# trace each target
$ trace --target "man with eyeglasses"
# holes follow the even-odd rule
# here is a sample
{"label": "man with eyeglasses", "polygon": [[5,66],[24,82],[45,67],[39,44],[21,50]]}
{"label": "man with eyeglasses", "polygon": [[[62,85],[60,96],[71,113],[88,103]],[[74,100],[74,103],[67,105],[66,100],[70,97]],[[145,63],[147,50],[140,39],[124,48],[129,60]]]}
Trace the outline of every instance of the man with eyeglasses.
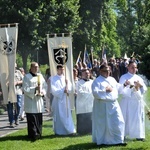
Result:
{"label": "man with eyeglasses", "polygon": [[128,67],[128,73],[125,74],[121,76],[119,83],[120,83],[125,86],[124,87],[122,91],[121,90],[122,98],[120,102],[120,105],[123,115],[125,122],[125,136],[132,139],[135,139],[143,141],[145,138],[145,117],[143,95],[146,92],[147,88],[142,78],[136,74],[137,70],[137,63],[134,61],[129,61]]}
{"label": "man with eyeglasses", "polygon": [[121,145],[125,147],[126,143],[124,143],[124,125],[125,127],[124,121],[119,104],[117,100],[118,98],[118,90],[123,87],[123,86],[118,83],[117,82],[114,78],[110,76],[110,69],[108,65],[101,65],[100,68],[100,75],[94,81],[92,85],[92,90],[94,98],[93,112],[92,117],[92,141],[98,145],[106,144],[104,145]]}

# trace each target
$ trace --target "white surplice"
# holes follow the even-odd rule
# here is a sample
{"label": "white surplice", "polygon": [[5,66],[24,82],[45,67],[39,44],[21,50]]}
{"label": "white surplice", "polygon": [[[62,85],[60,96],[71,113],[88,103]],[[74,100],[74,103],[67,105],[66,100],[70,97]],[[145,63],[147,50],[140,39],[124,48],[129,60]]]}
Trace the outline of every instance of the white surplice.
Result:
{"label": "white surplice", "polygon": [[[35,95],[35,91],[36,87],[38,84],[38,80],[37,76],[34,76],[34,77],[29,73],[25,75],[23,80],[23,84],[22,88],[23,86],[24,98],[24,109],[26,113],[41,113],[45,111],[44,108],[44,106],[43,97]],[[37,75],[41,75],[40,76],[41,91],[45,96],[47,88],[47,83],[46,83],[44,78],[43,78],[42,74],[38,73]]]}
{"label": "white surplice", "polygon": [[89,81],[85,81],[82,79],[78,81],[76,85],[77,96],[76,103],[76,114],[79,114],[92,112],[93,104],[94,96],[93,98],[92,90],[91,86],[93,82],[94,81],[90,79]]}
{"label": "white surplice", "polygon": [[[53,116],[54,130],[55,134],[62,135],[66,135],[70,134],[75,133],[75,129],[72,117],[70,105],[69,97],[64,93],[65,87],[66,86],[65,79],[64,75],[58,76],[60,75],[55,75],[57,76],[53,76],[50,78],[51,88],[51,92],[54,97],[53,96],[52,109]],[[71,84],[72,83],[68,82],[68,91],[71,92],[72,88]]]}
{"label": "white surplice", "polygon": [[144,106],[143,95],[147,89],[146,85],[144,83],[143,79],[139,76],[135,74],[134,75],[128,72],[122,76],[121,77],[119,82],[122,84],[124,84],[126,80],[130,81],[131,85],[134,85],[135,80],[136,82],[139,81],[139,82],[143,87],[141,88],[137,91],[134,87],[132,88],[129,86],[124,87],[122,91],[121,90],[122,98],[120,102],[120,105],[123,115],[125,122],[125,136],[129,136],[129,138],[145,138],[145,117]]}
{"label": "white surplice", "polygon": [[[123,143],[124,141],[124,122],[123,118],[119,104],[117,100],[118,96],[118,89],[121,88],[120,84],[118,84],[114,78],[109,76],[110,77],[104,78],[103,76],[99,76],[99,77],[95,79],[92,85],[92,90],[94,98],[93,112],[92,117],[92,141],[98,145],[103,144],[116,144]],[[111,86],[113,88],[112,92],[106,92],[106,88],[107,86]]]}

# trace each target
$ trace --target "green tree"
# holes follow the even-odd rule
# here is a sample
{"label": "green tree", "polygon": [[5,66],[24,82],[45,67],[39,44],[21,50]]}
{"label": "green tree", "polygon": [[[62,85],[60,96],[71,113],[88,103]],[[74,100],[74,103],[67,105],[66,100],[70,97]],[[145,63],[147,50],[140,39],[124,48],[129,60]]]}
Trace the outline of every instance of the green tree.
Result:
{"label": "green tree", "polygon": [[[57,0],[53,0],[49,1],[43,1],[43,5],[42,10],[40,14],[40,19],[41,21],[39,27],[39,34],[43,42],[42,49],[40,52],[40,54],[42,54],[44,52],[45,55],[44,56],[42,55],[39,56],[44,57],[43,61],[42,65],[45,61],[44,60],[47,60],[47,64],[49,62],[48,59],[48,54],[46,42],[46,34],[61,33],[74,33],[78,27],[79,24],[81,20],[79,16],[79,10],[78,12],[79,6],[79,0]],[[40,60],[42,60],[41,58]]]}
{"label": "green tree", "polygon": [[92,45],[94,49],[94,57],[98,57],[97,58],[101,57],[102,46],[103,48],[104,44],[108,51],[107,55],[111,58],[115,52],[116,57],[120,55],[120,47],[118,43],[118,37],[116,31],[117,23],[117,19],[115,9],[114,0],[106,1],[102,0],[102,1],[97,0],[93,1],[92,0],[86,1],[87,0],[84,0],[80,1],[80,10],[79,8],[80,17],[82,18],[82,22],[74,36],[74,44],[75,50],[76,48],[78,52],[77,55],[79,52],[84,50],[85,43],[87,45],[87,49],[90,50]]}
{"label": "green tree", "polygon": [[[46,34],[51,33],[58,33],[63,32],[61,33],[71,32],[73,33],[78,26],[80,19],[78,14],[78,10],[79,6],[78,4],[79,0],[62,0],[64,1],[56,0],[52,0],[36,1],[16,0],[15,2],[10,0],[5,0],[7,1],[2,0],[1,2],[0,0],[0,9],[2,13],[1,14],[0,19],[3,21],[0,23],[12,23],[16,22],[19,23],[19,28],[18,47],[17,51],[20,55],[22,57],[23,63],[23,67],[27,69],[27,60],[29,55],[31,55],[31,61],[38,61],[37,54],[39,54],[40,61],[41,64],[42,62],[43,64],[42,59],[45,60],[45,58],[41,57],[43,53],[43,49],[47,54],[47,47],[45,46],[46,42]],[[47,63],[49,63],[48,58],[47,56]]]}
{"label": "green tree", "polygon": [[34,1],[18,0],[14,1],[8,0],[4,1],[2,0],[0,3],[2,13],[0,17],[2,21],[1,23],[19,23],[19,27],[18,44],[17,53],[19,53],[22,58],[23,62],[23,66],[25,69],[26,71],[27,67],[27,61],[29,54],[32,54],[32,52],[34,53],[35,46],[39,44],[38,42],[37,29],[38,26],[40,21],[39,18],[40,7],[41,7],[40,1]]}
{"label": "green tree", "polygon": [[149,56],[150,50],[150,40],[149,42],[150,36],[150,18],[149,20],[150,14],[150,0],[140,0],[142,1],[134,0],[123,0],[121,1],[117,1],[117,3],[118,9],[117,7],[118,23],[117,30],[119,38],[120,38],[119,42],[122,50],[122,52],[127,52],[129,57],[134,51],[135,53],[135,57],[141,61],[140,68],[139,72],[145,74],[150,80],[149,71],[149,64],[150,54]]}

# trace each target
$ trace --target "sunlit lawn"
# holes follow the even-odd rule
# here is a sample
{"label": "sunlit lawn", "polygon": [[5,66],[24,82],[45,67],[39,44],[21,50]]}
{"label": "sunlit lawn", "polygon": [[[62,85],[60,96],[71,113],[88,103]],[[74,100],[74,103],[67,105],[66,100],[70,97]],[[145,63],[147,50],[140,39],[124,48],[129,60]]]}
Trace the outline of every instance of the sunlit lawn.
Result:
{"label": "sunlit lawn", "polygon": [[[146,116],[146,140],[145,142],[130,140],[127,141],[128,145],[124,147],[122,146],[104,147],[96,146],[98,145],[92,143],[92,140],[91,135],[81,136],[55,136],[52,129],[52,121],[49,120],[49,121],[44,122],[43,127],[43,134],[42,139],[34,142],[31,142],[27,137],[27,130],[25,129],[19,131],[9,135],[5,137],[0,138],[0,150],[83,150],[88,149],[93,150],[91,149],[97,150],[101,149],[102,150],[125,150],[150,150],[150,121],[149,121]],[[147,104],[148,104],[150,96],[150,87],[149,90],[145,96],[147,100]]]}

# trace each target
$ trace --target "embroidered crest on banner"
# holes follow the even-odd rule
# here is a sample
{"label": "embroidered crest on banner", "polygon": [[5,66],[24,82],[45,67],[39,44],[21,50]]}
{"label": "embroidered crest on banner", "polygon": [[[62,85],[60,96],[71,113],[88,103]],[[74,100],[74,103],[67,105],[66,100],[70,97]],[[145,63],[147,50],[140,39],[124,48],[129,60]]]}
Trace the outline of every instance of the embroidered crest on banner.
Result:
{"label": "embroidered crest on banner", "polygon": [[63,65],[67,63],[68,59],[68,47],[63,41],[61,46],[60,44],[58,47],[59,48],[53,48],[54,59],[56,64],[62,64]]}
{"label": "embroidered crest on banner", "polygon": [[6,55],[13,54],[15,50],[15,40],[11,37],[9,40],[9,41],[4,40],[1,36],[0,38],[0,51],[1,53]]}

